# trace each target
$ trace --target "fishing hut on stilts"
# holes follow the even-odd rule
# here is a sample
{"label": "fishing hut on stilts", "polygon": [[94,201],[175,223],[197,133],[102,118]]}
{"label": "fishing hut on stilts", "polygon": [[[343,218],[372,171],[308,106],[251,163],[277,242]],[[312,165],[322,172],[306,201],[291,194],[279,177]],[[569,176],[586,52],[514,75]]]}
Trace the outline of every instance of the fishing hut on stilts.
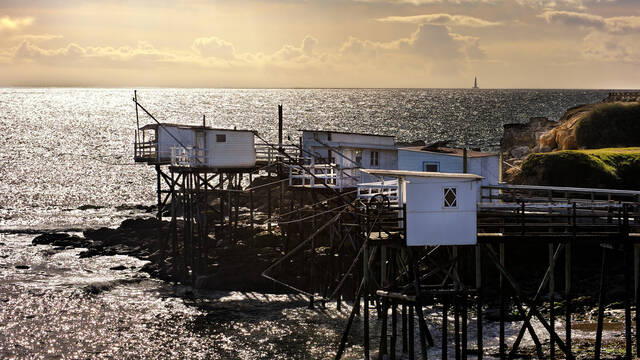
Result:
{"label": "fishing hut on stilts", "polygon": [[[492,357],[509,358],[517,357],[526,339],[537,357],[574,359],[573,316],[577,308],[573,299],[584,278],[595,277],[599,283],[596,338],[592,357],[599,359],[603,350],[603,324],[611,275],[618,271],[623,285],[625,359],[640,355],[640,312],[631,310],[640,308],[640,191],[495,184],[483,182],[480,175],[399,170],[394,140],[373,135],[306,130],[299,144],[284,144],[282,136],[282,110],[279,106],[279,143],[270,143],[254,131],[219,129],[198,125],[162,124],[134,98],[137,117],[139,110],[154,121],[150,125],[139,127],[135,137],[135,160],[156,167],[158,218],[170,217],[169,231],[159,233],[162,257],[177,259],[184,280],[193,282],[197,274],[206,272],[212,256],[223,241],[254,242],[259,231],[276,234],[279,243],[272,245],[277,257],[262,272],[263,277],[282,287],[308,297],[310,306],[335,300],[339,310],[345,300],[353,304],[334,358],[341,359],[353,334],[356,323],[360,323],[364,358],[427,358],[431,349],[443,359],[456,359]],[[486,335],[488,310],[498,323],[497,345],[493,335]],[[586,248],[600,257],[586,268],[575,265],[585,261]],[[507,325],[520,324],[515,341],[508,338]]]}
{"label": "fishing hut on stilts", "polygon": [[[639,288],[640,191],[539,186],[495,185],[480,186],[481,177],[471,174],[452,174],[406,171],[362,170],[380,177],[379,185],[394,177],[397,182],[397,201],[391,201],[384,194],[376,195],[361,208],[363,242],[360,261],[363,267],[363,276],[335,358],[342,358],[355,318],[361,314],[364,358],[395,359],[401,357],[428,359],[428,348],[436,347],[442,359],[482,358],[487,355],[502,358],[517,358],[526,333],[533,343],[533,350],[538,358],[573,358],[572,325],[575,263],[583,260],[574,258],[574,253],[585,254],[584,247],[601,254],[601,263],[587,267],[599,280],[596,340],[593,346],[593,358],[600,359],[603,347],[603,322],[607,293],[610,288],[607,279],[610,271],[621,271],[624,284],[624,324],[625,358],[630,359],[640,355],[639,311],[632,317],[632,307],[640,308]],[[499,335],[497,347],[485,348],[485,309],[498,306]],[[514,341],[508,342],[505,325],[520,322],[520,328]],[[369,314],[372,305],[378,320],[378,333],[372,334]],[[510,262],[510,256],[530,260],[526,265]],[[524,286],[537,276],[540,282],[534,288]],[[546,269],[529,268],[531,263],[545,263]],[[378,348],[372,350],[371,339],[377,340]],[[580,276],[585,277],[583,266]]]}

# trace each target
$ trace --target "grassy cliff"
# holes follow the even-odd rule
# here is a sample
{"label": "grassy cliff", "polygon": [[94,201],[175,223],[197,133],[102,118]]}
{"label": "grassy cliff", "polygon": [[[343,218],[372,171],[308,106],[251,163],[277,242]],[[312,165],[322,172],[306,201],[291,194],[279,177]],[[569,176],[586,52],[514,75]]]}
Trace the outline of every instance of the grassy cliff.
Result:
{"label": "grassy cliff", "polygon": [[578,148],[594,149],[612,147],[619,147],[640,146],[640,104],[636,103],[607,103],[596,106],[581,119],[576,123],[575,132],[575,137]]}
{"label": "grassy cliff", "polygon": [[599,187],[640,190],[640,146],[630,148],[608,148],[593,150],[569,150],[546,153],[535,153],[528,156],[522,164],[521,171],[516,179],[516,183],[537,185],[588,187]]}

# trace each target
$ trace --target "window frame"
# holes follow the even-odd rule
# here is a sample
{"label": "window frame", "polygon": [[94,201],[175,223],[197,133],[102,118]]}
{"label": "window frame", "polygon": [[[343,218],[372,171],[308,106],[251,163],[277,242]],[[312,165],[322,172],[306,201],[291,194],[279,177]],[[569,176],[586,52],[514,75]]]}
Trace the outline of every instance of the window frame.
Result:
{"label": "window frame", "polygon": [[225,143],[227,142],[227,138],[226,135],[228,134],[216,134],[216,143]]}
{"label": "window frame", "polygon": [[427,168],[428,165],[435,165],[437,169],[435,172],[440,172],[440,162],[436,161],[423,161],[423,171],[427,172],[428,171]]}
{"label": "window frame", "polygon": [[[443,186],[442,189],[443,189],[442,194],[442,200],[441,204],[443,209],[458,209],[459,207],[459,199],[457,190],[457,186]],[[450,202],[447,201],[446,197],[449,191],[450,191],[453,190],[454,197],[455,197],[453,201],[454,205],[450,205]]]}
{"label": "window frame", "polygon": [[379,168],[379,151],[375,150],[371,150],[373,151],[370,151],[370,167],[373,168]]}

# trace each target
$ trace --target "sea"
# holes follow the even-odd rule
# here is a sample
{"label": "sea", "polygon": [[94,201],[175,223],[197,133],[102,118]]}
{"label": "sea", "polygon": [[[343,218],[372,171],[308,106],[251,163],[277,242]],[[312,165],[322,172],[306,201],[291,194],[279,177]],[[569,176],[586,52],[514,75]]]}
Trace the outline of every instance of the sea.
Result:
{"label": "sea", "polygon": [[[92,88],[1,88],[0,93],[0,315],[0,358],[115,358],[308,359],[327,358],[334,353],[347,316],[348,306],[339,312],[329,304],[327,309],[306,309],[304,298],[266,294],[205,292],[148,278],[138,271],[145,261],[123,256],[79,259],[77,249],[53,249],[48,246],[31,246],[31,240],[38,232],[59,230],[76,233],[88,228],[115,226],[128,217],[146,216],[136,205],[152,205],[155,198],[155,173],[152,167],[133,163],[133,144],[135,128],[153,122],[149,113],[159,121],[188,124],[206,124],[214,127],[256,130],[265,140],[277,139],[277,105],[283,104],[285,140],[297,144],[301,129],[319,129],[394,135],[399,142],[449,140],[451,145],[496,150],[506,123],[524,123],[533,116],[557,120],[569,107],[603,100],[610,90],[466,89],[221,89],[137,88],[137,99],[147,112],[134,108],[134,89]],[[361,358],[357,330],[345,358]],[[110,270],[115,265],[125,265],[126,271]]]}

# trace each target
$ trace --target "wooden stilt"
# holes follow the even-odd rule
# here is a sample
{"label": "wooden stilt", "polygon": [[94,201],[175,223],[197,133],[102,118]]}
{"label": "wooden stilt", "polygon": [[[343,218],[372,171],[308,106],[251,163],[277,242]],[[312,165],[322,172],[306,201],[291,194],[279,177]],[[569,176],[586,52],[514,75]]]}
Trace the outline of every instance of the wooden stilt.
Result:
{"label": "wooden stilt", "polygon": [[632,335],[631,303],[630,299],[632,294],[632,287],[631,264],[632,248],[627,238],[625,237],[623,246],[624,268],[625,295],[624,302],[625,326],[625,359],[630,359],[633,357],[632,342],[633,344]]}
{"label": "wooden stilt", "polygon": [[640,282],[640,245],[634,244],[634,283],[635,315],[635,326],[636,324],[635,333],[636,357],[640,357],[640,288],[639,290]]}
{"label": "wooden stilt", "polygon": [[370,356],[370,351],[369,347],[370,343],[369,338],[369,282],[368,266],[369,252],[368,246],[367,244],[364,245],[363,260],[363,278],[364,284],[363,307],[363,326],[364,348],[364,359],[369,360]]}
{"label": "wooden stilt", "polygon": [[441,351],[443,360],[448,360],[448,317],[449,301],[446,297],[443,299],[442,322],[442,347]]}
{"label": "wooden stilt", "polygon": [[467,298],[467,294],[465,291],[461,296],[461,355],[462,359],[467,359],[467,351],[468,347],[467,340],[467,329],[468,319]]}
{"label": "wooden stilt", "polygon": [[460,309],[459,298],[456,293],[453,299],[454,321],[454,347],[455,351],[454,352],[456,360],[461,360],[460,337]]}
{"label": "wooden stilt", "polygon": [[[549,249],[548,254],[550,276],[549,279],[549,321],[551,329],[555,329],[555,313],[554,309],[555,305],[555,271],[554,260],[555,244],[552,242],[548,244]],[[555,341],[553,336],[550,336],[550,357],[552,360],[555,359]]]}
{"label": "wooden stilt", "polygon": [[408,340],[407,338],[408,334],[408,330],[407,305],[403,302],[401,307],[402,311],[402,352],[407,354],[408,350]]}
{"label": "wooden stilt", "polygon": [[408,346],[409,360],[414,360],[415,358],[415,352],[414,347],[415,341],[414,332],[415,334],[414,315],[414,306],[410,304],[409,308],[408,319],[408,333],[409,331],[408,338],[409,336],[408,342]]}
{"label": "wooden stilt", "polygon": [[[499,275],[499,355],[500,359],[505,359],[506,355],[505,330],[505,305],[504,284],[504,280],[501,272]],[[504,244],[502,241],[499,245],[499,249],[500,265],[505,266],[505,251]]]}
{"label": "wooden stilt", "polygon": [[391,328],[392,326],[391,332],[390,347],[389,351],[391,360],[396,360],[396,354],[397,332],[397,302],[394,300],[392,300],[391,308],[392,312],[392,317],[391,324],[392,322]]}
{"label": "wooden stilt", "polygon": [[272,190],[270,186],[268,186],[267,189],[267,229],[270,234],[272,233],[271,219],[272,215]]}
{"label": "wooden stilt", "polygon": [[606,271],[607,251],[607,247],[602,247],[601,274],[598,305],[598,313],[596,334],[594,354],[594,359],[599,360],[600,356],[602,340],[603,323],[604,311],[605,303],[604,305],[605,297],[605,277]]}
{"label": "wooden stilt", "polygon": [[381,328],[380,333],[379,354],[379,358],[381,359],[388,354],[387,341],[388,343],[387,334],[388,308],[389,306],[387,298],[382,298],[382,305]]}
{"label": "wooden stilt", "polygon": [[565,342],[567,348],[570,352],[572,348],[571,331],[571,320],[572,306],[571,302],[572,298],[571,288],[572,274],[572,248],[571,241],[565,245],[565,288],[564,286],[565,294]]}
{"label": "wooden stilt", "polygon": [[481,246],[476,244],[475,250],[476,280],[476,324],[477,346],[477,359],[482,360],[483,356],[483,313],[482,309],[483,305],[482,292],[482,259]]}

